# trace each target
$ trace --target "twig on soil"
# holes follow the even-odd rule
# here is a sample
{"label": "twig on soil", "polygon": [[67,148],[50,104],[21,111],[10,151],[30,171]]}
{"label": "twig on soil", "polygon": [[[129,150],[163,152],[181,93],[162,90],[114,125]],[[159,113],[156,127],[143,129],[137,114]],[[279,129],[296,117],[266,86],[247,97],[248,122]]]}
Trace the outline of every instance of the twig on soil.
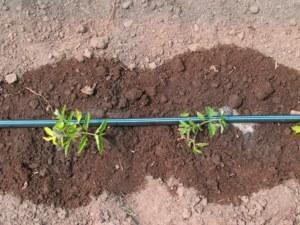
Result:
{"label": "twig on soil", "polygon": [[43,99],[43,100],[47,105],[46,110],[49,111],[49,110],[53,111],[53,108],[49,101],[48,101],[46,97],[45,97],[41,94],[35,91],[28,87],[25,87],[25,89],[29,91],[33,94]]}
{"label": "twig on soil", "polygon": [[112,6],[112,8],[110,16],[108,22],[108,27],[111,23],[111,21],[112,23],[114,19],[116,14],[116,10],[117,0],[114,0]]}

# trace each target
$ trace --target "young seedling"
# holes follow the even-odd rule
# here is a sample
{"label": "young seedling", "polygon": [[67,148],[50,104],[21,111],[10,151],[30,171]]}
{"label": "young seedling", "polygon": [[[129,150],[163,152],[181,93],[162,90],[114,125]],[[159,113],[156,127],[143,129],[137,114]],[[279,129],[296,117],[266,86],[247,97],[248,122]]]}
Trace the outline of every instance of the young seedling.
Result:
{"label": "young seedling", "polygon": [[101,155],[104,151],[104,140],[103,138],[106,132],[107,126],[107,119],[96,129],[95,133],[89,132],[90,113],[88,113],[84,116],[79,110],[71,111],[66,110],[65,106],[60,110],[55,110],[54,114],[56,122],[52,129],[48,127],[45,127],[44,130],[47,136],[43,138],[45,141],[50,142],[54,145],[59,149],[63,149],[66,156],[68,154],[71,144],[77,142],[78,144],[78,148],[77,152],[78,154],[82,153],[85,148],[88,144],[89,136],[94,137],[98,151]]}
{"label": "young seedling", "polygon": [[291,127],[291,128],[294,134],[300,134],[300,124],[298,124]]}
{"label": "young seedling", "polygon": [[[222,134],[227,124],[223,117],[223,110],[219,113],[218,113],[211,107],[206,107],[205,109],[205,113],[203,113],[197,112],[196,115],[199,119],[201,121],[200,123],[196,123],[192,121],[186,121],[188,122],[182,121],[180,122],[178,130],[182,139],[185,140],[189,148],[191,148],[192,152],[196,154],[201,154],[206,146],[208,146],[208,143],[202,142],[197,142],[197,138],[199,133],[204,131],[206,128],[210,137],[214,137],[217,134],[218,128]],[[188,117],[191,115],[188,113],[184,113],[180,115],[183,117]],[[219,116],[217,119],[213,118],[215,116]]]}

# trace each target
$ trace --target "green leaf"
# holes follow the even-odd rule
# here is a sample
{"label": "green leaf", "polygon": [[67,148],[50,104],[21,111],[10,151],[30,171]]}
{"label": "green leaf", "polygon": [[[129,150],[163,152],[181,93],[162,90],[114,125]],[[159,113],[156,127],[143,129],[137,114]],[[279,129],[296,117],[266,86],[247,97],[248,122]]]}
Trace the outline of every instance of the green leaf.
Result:
{"label": "green leaf", "polygon": [[76,109],[75,112],[75,117],[78,123],[81,121],[82,117],[82,112],[80,112],[80,111]]}
{"label": "green leaf", "polygon": [[97,129],[95,133],[98,134],[104,134],[107,128],[108,124],[108,120],[106,118],[106,121],[105,119]]}
{"label": "green leaf", "polygon": [[200,122],[205,121],[205,117],[202,113],[198,112],[196,112],[197,117],[202,121]]}
{"label": "green leaf", "polygon": [[211,123],[209,123],[208,126],[208,132],[210,137],[212,137],[216,135],[217,130],[217,126],[215,124]]}
{"label": "green leaf", "polygon": [[96,135],[94,136],[95,138],[96,144],[98,152],[101,154],[103,153],[104,149],[104,145],[103,138],[100,136]]}
{"label": "green leaf", "polygon": [[180,117],[189,117],[190,114],[188,112],[184,112],[180,114]]}
{"label": "green leaf", "polygon": [[44,129],[45,133],[49,135],[50,136],[54,136],[54,134],[53,130],[48,127],[44,127]]}
{"label": "green leaf", "polygon": [[57,121],[55,125],[55,128],[59,130],[62,130],[64,128],[64,124],[65,125],[63,120],[59,121]]}
{"label": "green leaf", "polygon": [[89,127],[90,119],[90,113],[86,113],[83,126],[82,126],[85,131],[87,131]]}
{"label": "green leaf", "polygon": [[300,132],[300,125],[294,125],[296,126],[292,126],[291,128],[294,134],[299,134]]}
{"label": "green leaf", "polygon": [[43,137],[44,140],[48,142],[51,142],[52,141],[54,137]]}
{"label": "green leaf", "polygon": [[209,145],[207,144],[209,143],[196,143],[193,147],[193,152],[196,154],[201,154],[203,152],[203,148]]}
{"label": "green leaf", "polygon": [[217,115],[217,112],[211,107],[206,107],[205,110],[206,113],[209,118]]}
{"label": "green leaf", "polygon": [[86,146],[88,142],[88,138],[87,135],[86,135],[82,137],[79,144],[78,153],[79,154],[83,151]]}
{"label": "green leaf", "polygon": [[68,142],[67,140],[64,144],[63,142],[63,146],[62,146],[64,150],[65,155],[67,156],[68,152],[69,152],[69,148],[71,144],[71,143],[70,139]]}

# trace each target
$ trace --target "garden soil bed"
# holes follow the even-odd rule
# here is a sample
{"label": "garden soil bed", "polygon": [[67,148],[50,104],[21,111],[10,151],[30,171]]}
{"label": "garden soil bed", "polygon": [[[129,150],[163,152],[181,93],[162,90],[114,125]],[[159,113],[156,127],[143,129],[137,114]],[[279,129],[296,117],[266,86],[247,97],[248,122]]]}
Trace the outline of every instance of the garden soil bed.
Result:
{"label": "garden soil bed", "polygon": [[[231,125],[223,135],[219,135],[210,142],[203,155],[195,155],[179,140],[176,126],[122,128],[118,127],[109,128],[106,138],[106,150],[103,156],[98,155],[92,140],[85,154],[78,156],[74,152],[67,157],[48,143],[44,142],[42,129],[0,129],[0,189],[37,203],[53,204],[57,206],[74,207],[87,204],[91,195],[99,195],[104,189],[118,194],[126,194],[137,190],[142,187],[145,176],[150,175],[165,181],[171,177],[175,177],[186,186],[195,188],[211,202],[226,203],[230,202],[237,203],[240,195],[247,195],[260,189],[271,187],[291,178],[300,178],[300,139],[292,135],[289,128],[290,124],[267,124],[255,126],[255,133],[243,134]],[[291,109],[300,110],[300,76],[298,72],[277,64],[274,60],[250,49],[244,49],[233,46],[219,46],[214,49],[180,55],[153,70],[145,70],[129,71],[122,63],[105,59],[87,59],[81,63],[74,60],[63,61],[56,64],[44,66],[36,70],[28,72],[15,85],[0,84],[0,118],[49,118],[53,115],[47,108],[46,101],[28,89],[41,93],[54,108],[64,106],[91,112],[93,116],[118,117],[176,116],[185,111],[200,111],[206,106],[220,107],[227,105],[234,107],[241,113],[247,114],[276,113],[289,113]],[[80,92],[85,85],[96,85],[95,94],[88,97]]]}

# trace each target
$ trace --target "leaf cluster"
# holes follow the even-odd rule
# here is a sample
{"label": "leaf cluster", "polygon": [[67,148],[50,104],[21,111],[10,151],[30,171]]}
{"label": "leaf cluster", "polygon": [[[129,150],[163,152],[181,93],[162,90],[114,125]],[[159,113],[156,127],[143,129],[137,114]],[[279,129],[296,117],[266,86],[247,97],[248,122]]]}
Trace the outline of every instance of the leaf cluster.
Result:
{"label": "leaf cluster", "polygon": [[300,124],[298,124],[291,127],[291,128],[294,134],[300,134]]}
{"label": "leaf cluster", "polygon": [[98,127],[94,133],[89,133],[90,113],[86,113],[84,116],[79,110],[71,111],[66,110],[65,106],[60,110],[55,110],[54,114],[56,121],[55,125],[51,128],[47,127],[44,128],[46,135],[43,139],[46,141],[50,142],[54,145],[59,149],[63,149],[66,156],[68,154],[71,144],[77,142],[78,144],[78,148],[77,153],[81,154],[87,145],[89,140],[89,136],[92,136],[95,140],[98,152],[102,154],[104,150],[104,136],[106,132],[107,126],[107,122],[106,120]]}
{"label": "leaf cluster", "polygon": [[[212,107],[206,107],[204,113],[198,112],[197,111],[196,115],[201,122],[197,123],[191,120],[180,121],[178,130],[180,134],[181,138],[185,140],[189,148],[191,148],[192,152],[196,154],[199,154],[203,152],[204,147],[208,146],[209,144],[205,142],[197,142],[197,138],[200,132],[207,130],[210,138],[214,137],[219,129],[222,134],[227,124],[224,118],[224,112],[217,113]],[[182,113],[180,117],[188,117],[191,115],[188,113]],[[219,116],[216,118],[214,117]]]}

